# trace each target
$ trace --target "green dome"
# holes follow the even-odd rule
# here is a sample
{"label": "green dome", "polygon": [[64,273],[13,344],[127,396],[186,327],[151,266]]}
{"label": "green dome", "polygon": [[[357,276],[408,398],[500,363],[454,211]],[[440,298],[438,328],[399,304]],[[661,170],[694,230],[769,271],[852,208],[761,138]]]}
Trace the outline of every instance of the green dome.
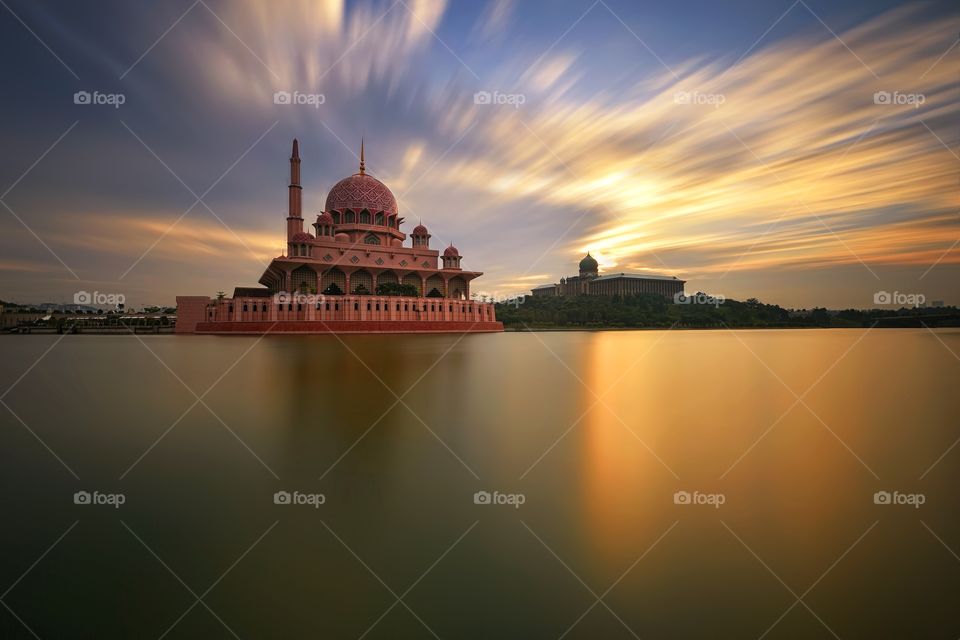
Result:
{"label": "green dome", "polygon": [[598,269],[598,263],[589,253],[580,261],[579,266],[579,270],[582,272],[596,272]]}

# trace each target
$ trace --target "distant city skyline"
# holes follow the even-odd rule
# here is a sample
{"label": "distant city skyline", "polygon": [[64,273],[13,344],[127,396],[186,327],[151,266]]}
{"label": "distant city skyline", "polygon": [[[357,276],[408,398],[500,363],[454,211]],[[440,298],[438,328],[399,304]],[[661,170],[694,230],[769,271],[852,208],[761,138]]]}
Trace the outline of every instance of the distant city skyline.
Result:
{"label": "distant city skyline", "polygon": [[267,264],[286,249],[282,226],[287,203],[284,158],[294,137],[303,145],[303,214],[316,218],[333,183],[356,169],[361,136],[366,140],[366,169],[393,189],[407,234],[422,219],[439,247],[453,242],[484,274],[475,292],[504,298],[559,279],[589,250],[601,271],[671,275],[687,281],[687,290],[757,298],[786,307],[873,307],[876,291],[901,291],[960,305],[960,215],[956,77],[960,12],[952,3],[903,4],[892,2],[677,3],[652,8],[615,0],[590,2],[405,0],[396,2],[170,2],[145,10],[110,0],[99,9],[4,0],[0,20],[5,57],[4,152],[0,158],[0,298],[27,303],[72,302],[75,291],[122,292],[129,306],[172,305],[176,294],[212,295],[225,284],[254,285]]}

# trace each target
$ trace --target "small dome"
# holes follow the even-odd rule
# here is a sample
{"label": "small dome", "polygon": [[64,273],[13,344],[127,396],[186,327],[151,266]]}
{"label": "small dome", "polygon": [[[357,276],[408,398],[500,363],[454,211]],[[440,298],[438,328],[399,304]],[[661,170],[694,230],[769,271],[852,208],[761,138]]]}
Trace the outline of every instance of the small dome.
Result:
{"label": "small dome", "polygon": [[346,233],[344,233],[340,232],[342,233],[337,233],[334,238],[336,242],[349,242],[350,238],[350,236]]}
{"label": "small dome", "polygon": [[442,254],[446,257],[459,257],[459,253],[456,247],[451,244],[451,245],[446,248]]}
{"label": "small dome", "polygon": [[313,240],[314,236],[308,233],[304,232],[299,232],[292,235],[291,241],[306,241]]}
{"label": "small dome", "polygon": [[323,212],[317,216],[317,223],[323,225],[333,225],[334,221],[332,215],[326,212]]}
{"label": "small dome", "polygon": [[598,264],[596,260],[588,252],[586,256],[580,261],[579,266],[579,270],[583,272],[596,272],[598,268]]}
{"label": "small dome", "polygon": [[429,235],[426,227],[419,223],[413,230],[411,235],[416,236],[422,236]]}

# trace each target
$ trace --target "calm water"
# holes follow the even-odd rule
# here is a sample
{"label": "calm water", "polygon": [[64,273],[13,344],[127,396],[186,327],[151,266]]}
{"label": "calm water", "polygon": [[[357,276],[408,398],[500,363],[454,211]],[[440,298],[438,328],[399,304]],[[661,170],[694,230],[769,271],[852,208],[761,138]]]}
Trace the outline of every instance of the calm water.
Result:
{"label": "calm water", "polygon": [[[3,505],[0,636],[54,638],[304,638],[501,638],[760,638],[957,638],[960,634],[959,446],[945,454],[960,436],[960,330],[812,330],[808,331],[674,331],[385,337],[141,337],[67,336],[54,346],[57,336],[3,337],[0,379],[10,411],[0,407],[0,467]],[[123,494],[123,506],[73,504],[76,491]],[[522,505],[473,503],[476,491],[521,494]],[[323,496],[323,505],[273,503],[277,491]],[[874,504],[875,491],[923,505]],[[688,491],[695,504],[675,504],[676,492]]]}

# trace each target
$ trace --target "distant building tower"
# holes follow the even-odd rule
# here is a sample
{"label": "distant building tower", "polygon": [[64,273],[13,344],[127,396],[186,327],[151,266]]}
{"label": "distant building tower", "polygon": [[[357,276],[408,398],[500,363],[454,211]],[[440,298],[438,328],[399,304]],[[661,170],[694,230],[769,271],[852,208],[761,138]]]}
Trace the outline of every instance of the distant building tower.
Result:
{"label": "distant building tower", "polygon": [[598,277],[598,262],[588,253],[579,263],[579,277],[582,279],[589,279]]}

